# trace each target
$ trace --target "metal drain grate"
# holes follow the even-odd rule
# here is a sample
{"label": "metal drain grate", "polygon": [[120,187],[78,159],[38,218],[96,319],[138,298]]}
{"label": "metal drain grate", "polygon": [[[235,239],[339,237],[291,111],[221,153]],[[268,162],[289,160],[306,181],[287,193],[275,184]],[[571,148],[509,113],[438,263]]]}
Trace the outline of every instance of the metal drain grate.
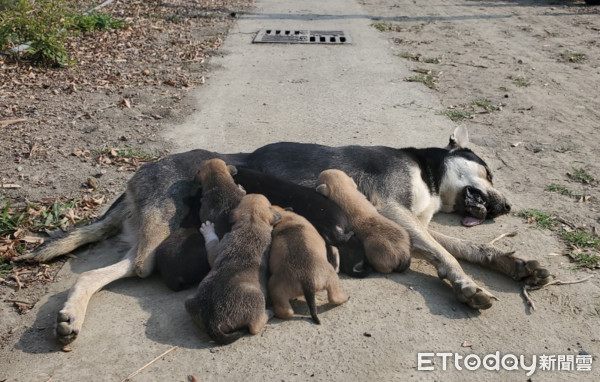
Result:
{"label": "metal drain grate", "polygon": [[350,36],[344,31],[320,31],[298,30],[272,29],[262,29],[253,40],[253,43],[277,43],[300,44],[350,44],[351,42]]}

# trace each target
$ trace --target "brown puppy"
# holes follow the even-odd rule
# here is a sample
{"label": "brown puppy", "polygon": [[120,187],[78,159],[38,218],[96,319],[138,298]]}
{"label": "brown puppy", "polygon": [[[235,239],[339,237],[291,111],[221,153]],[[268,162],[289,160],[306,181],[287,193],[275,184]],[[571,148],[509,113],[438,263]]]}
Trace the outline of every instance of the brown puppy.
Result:
{"label": "brown puppy", "polygon": [[348,300],[347,296],[341,291],[337,274],[332,265],[328,262],[326,244],[323,238],[307,219],[297,214],[277,206],[272,206],[281,216],[281,221],[273,228],[269,264],[270,276],[268,286],[275,316],[282,318],[290,318],[294,313],[289,301],[304,294],[312,319],[316,324],[320,324],[316,308],[315,293],[323,289],[327,290],[329,302],[333,304],[341,304]]}
{"label": "brown puppy", "polygon": [[405,229],[389,219],[379,214],[377,210],[357,188],[356,183],[344,171],[333,169],[322,171],[318,178],[316,190],[336,202],[346,213],[350,222],[350,228],[363,243],[367,260],[378,273],[389,273],[393,271],[401,272],[410,266],[410,237]]}
{"label": "brown puppy", "polygon": [[[246,192],[235,183],[232,176],[237,173],[237,169],[233,166],[227,165],[223,160],[216,158],[203,161],[196,176],[196,180],[201,184],[202,190],[202,194],[200,212],[200,218],[201,222],[210,221],[214,223],[217,236],[220,238],[232,228],[229,219],[229,214],[239,203],[246,193]],[[209,262],[212,266],[214,259],[209,258]]]}
{"label": "brown puppy", "polygon": [[214,266],[199,285],[195,294],[186,300],[185,308],[199,326],[203,326],[211,338],[221,344],[229,344],[244,335],[242,328],[248,327],[251,334],[258,334],[273,313],[266,310],[269,247],[271,240],[272,226],[281,219],[280,215],[272,209],[268,200],[263,195],[251,194],[244,197],[237,208],[232,213],[233,229],[219,241],[212,225],[209,221],[202,225],[202,232],[205,238],[208,255],[215,259]]}

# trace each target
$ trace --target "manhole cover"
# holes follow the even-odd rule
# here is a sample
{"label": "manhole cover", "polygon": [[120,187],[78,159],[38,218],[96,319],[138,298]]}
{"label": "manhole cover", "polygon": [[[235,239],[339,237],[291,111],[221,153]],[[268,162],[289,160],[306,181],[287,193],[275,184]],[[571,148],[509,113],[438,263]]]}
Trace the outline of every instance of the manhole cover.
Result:
{"label": "manhole cover", "polygon": [[351,42],[350,36],[344,31],[323,31],[274,29],[264,29],[259,31],[256,37],[254,38],[253,43],[278,43],[301,44],[350,44]]}

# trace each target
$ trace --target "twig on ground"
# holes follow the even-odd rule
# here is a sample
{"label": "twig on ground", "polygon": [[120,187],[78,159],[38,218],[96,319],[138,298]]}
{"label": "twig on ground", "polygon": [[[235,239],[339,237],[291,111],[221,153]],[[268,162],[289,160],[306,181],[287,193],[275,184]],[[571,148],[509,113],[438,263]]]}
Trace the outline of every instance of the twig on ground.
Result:
{"label": "twig on ground", "polygon": [[129,382],[134,377],[146,368],[167,354],[178,348],[178,346],[173,346],[173,347],[164,352],[160,355],[155,358],[130,375],[126,378],[125,378],[123,382]]}
{"label": "twig on ground", "polygon": [[19,292],[22,288],[23,285],[22,284],[18,276],[19,276],[19,272],[15,269],[13,273],[10,276],[11,278],[15,280],[17,285],[17,289],[16,292]]}
{"label": "twig on ground", "polygon": [[594,277],[594,275],[589,276],[582,279],[571,281],[567,281],[555,280],[546,284],[539,286],[532,286],[524,285],[522,291],[525,299],[527,303],[531,308],[532,311],[536,310],[535,305],[528,292],[535,290],[539,290],[551,285],[565,285],[581,283],[586,281]]}
{"label": "twig on ground", "polygon": [[517,235],[519,233],[516,231],[512,232],[503,234],[490,241],[488,244],[491,245],[495,244],[498,241],[506,237],[513,237]]}

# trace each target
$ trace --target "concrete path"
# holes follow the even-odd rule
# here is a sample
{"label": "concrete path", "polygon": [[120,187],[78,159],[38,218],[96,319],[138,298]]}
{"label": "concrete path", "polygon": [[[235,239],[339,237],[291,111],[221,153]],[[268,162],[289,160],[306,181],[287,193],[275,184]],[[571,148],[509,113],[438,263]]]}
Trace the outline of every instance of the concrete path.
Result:
{"label": "concrete path", "polygon": [[[358,144],[385,144],[397,146],[443,144],[451,128],[448,119],[435,113],[443,109],[423,84],[404,82],[410,75],[400,58],[395,56],[389,42],[371,25],[373,21],[354,0],[317,0],[299,1],[263,0],[257,2],[257,9],[244,15],[232,29],[223,47],[224,56],[212,62],[222,68],[213,72],[205,84],[196,91],[197,109],[186,123],[166,133],[182,151],[199,147],[226,152],[254,149],[266,143],[285,140],[335,145]],[[340,30],[348,31],[353,41],[352,45],[272,44],[251,44],[256,32],[262,28],[285,29]]]}
{"label": "concrete path", "polygon": [[[493,328],[514,321],[514,317],[499,316],[503,309],[523,312],[517,286],[499,275],[486,273],[485,281],[502,287],[494,292],[507,303],[501,308],[480,314],[455,301],[450,287],[435,277],[430,267],[418,262],[403,275],[374,276],[364,280],[342,279],[342,287],[352,297],[346,304],[332,309],[321,295],[318,301],[321,327],[300,316],[286,321],[272,320],[263,334],[244,338],[229,347],[213,347],[205,334],[193,326],[182,305],[190,290],[172,294],[158,279],[117,281],[93,296],[82,332],[69,353],[62,353],[52,333],[56,315],[77,275],[87,270],[112,263],[124,252],[114,243],[104,243],[78,253],[61,271],[58,283],[48,285],[48,295],[35,306],[14,350],[1,350],[0,375],[10,381],[121,381],[166,350],[178,347],[141,372],[133,381],[185,381],[190,373],[201,381],[334,381],[444,379],[443,371],[433,375],[415,371],[418,351],[460,350],[459,344],[468,339],[468,327]],[[355,0],[315,0],[299,1],[261,0],[254,11],[242,16],[223,45],[224,56],[212,62],[219,67],[195,93],[197,109],[182,126],[177,126],[165,133],[181,150],[203,148],[227,152],[248,151],[267,143],[284,140],[340,145],[351,144],[384,144],[392,146],[444,145],[453,125],[436,112],[442,109],[435,96],[422,85],[402,81],[410,75],[385,38],[370,26],[372,22]],[[267,28],[348,30],[353,45],[281,45],[251,44],[256,31]],[[510,342],[509,335],[524,335],[532,322],[525,318],[516,333],[485,335],[485,352]],[[297,314],[308,315],[303,301],[293,304]],[[461,374],[462,380],[481,380],[478,373]],[[466,267],[468,272],[482,279],[477,267]]]}

